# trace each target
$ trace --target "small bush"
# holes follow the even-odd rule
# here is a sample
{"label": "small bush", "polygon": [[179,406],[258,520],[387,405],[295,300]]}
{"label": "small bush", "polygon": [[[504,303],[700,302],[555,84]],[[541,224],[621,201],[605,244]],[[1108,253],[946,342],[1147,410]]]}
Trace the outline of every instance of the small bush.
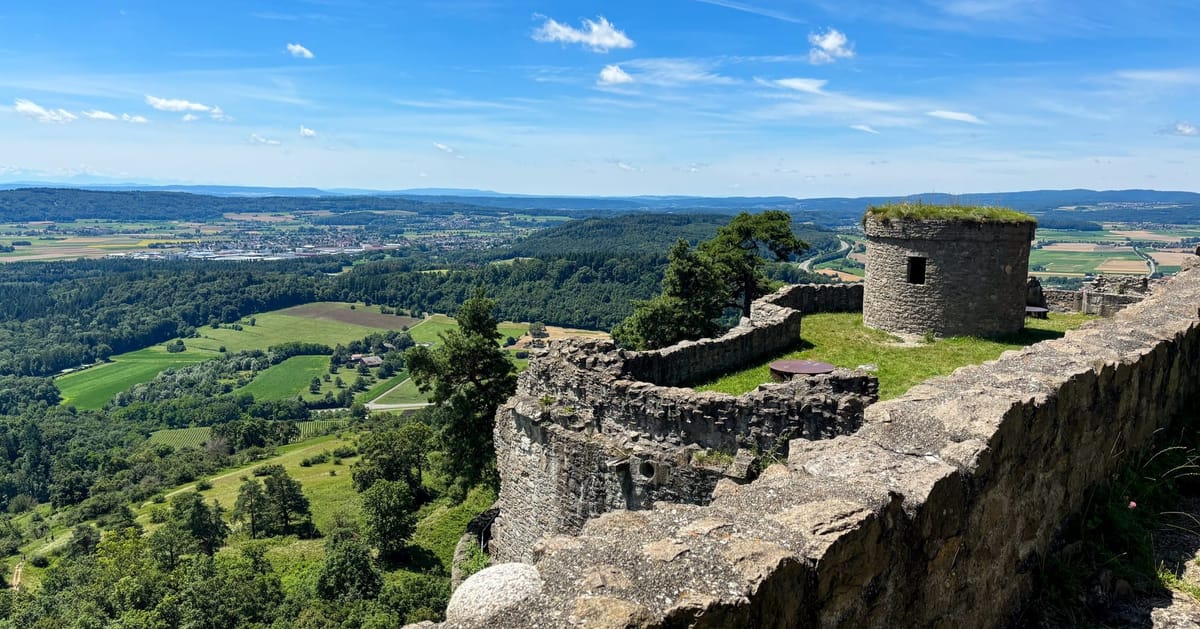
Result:
{"label": "small bush", "polygon": [[50,562],[49,558],[44,555],[38,554],[33,556],[29,559],[29,563],[34,567],[39,568],[45,568],[49,566]]}
{"label": "small bush", "polygon": [[213,485],[208,479],[198,481],[196,485],[197,491],[203,492],[212,489]]}

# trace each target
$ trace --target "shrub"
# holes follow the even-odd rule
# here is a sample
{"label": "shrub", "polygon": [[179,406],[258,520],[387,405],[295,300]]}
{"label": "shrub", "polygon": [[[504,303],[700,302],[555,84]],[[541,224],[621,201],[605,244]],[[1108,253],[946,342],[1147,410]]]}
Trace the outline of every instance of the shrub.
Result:
{"label": "shrub", "polygon": [[44,555],[38,554],[32,556],[29,561],[31,565],[37,568],[45,568],[49,566],[50,562],[49,558]]}
{"label": "shrub", "polygon": [[213,485],[209,480],[205,479],[197,482],[196,486],[197,490],[201,492],[206,491],[212,489]]}

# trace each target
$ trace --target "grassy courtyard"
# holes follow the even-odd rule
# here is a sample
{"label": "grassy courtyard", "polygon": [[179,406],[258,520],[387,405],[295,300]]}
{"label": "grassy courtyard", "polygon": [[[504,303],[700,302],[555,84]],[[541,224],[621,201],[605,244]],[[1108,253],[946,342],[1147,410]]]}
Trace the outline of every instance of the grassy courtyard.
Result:
{"label": "grassy courtyard", "polygon": [[[877,365],[876,375],[880,382],[880,399],[896,398],[916,384],[935,376],[948,374],[960,366],[980,363],[996,358],[1004,351],[1023,347],[1044,340],[1060,337],[1067,330],[1075,328],[1092,318],[1086,315],[1051,313],[1047,320],[1027,319],[1025,331],[1000,339],[957,337],[908,346],[887,333],[864,327],[860,313],[827,313],[806,316],[803,320],[801,342],[797,350],[775,358],[818,360],[851,369],[867,364]],[[763,364],[728,374],[697,387],[700,391],[715,391],[738,395],[751,391],[759,385],[771,381],[767,360]]]}

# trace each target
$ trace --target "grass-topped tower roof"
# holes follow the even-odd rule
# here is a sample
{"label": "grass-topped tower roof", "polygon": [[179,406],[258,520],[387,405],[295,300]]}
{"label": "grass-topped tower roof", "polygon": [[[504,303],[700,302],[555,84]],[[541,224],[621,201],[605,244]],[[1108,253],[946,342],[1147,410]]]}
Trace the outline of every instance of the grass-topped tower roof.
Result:
{"label": "grass-topped tower roof", "polygon": [[984,206],[946,205],[906,202],[869,207],[863,218],[863,228],[868,240],[864,302],[864,322],[867,326],[901,334],[947,336],[993,336],[1016,332],[1023,327],[1029,251],[1037,221],[1032,216],[1006,208]]}

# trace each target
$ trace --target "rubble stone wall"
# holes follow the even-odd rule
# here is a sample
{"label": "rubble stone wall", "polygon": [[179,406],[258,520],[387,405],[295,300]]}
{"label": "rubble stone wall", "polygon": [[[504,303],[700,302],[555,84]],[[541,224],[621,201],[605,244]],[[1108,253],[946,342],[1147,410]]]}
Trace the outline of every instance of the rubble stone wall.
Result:
{"label": "rubble stone wall", "polygon": [[1093,292],[1088,290],[1072,291],[1053,289],[1045,289],[1044,293],[1047,301],[1047,307],[1054,312],[1082,313],[1107,317],[1111,316],[1130,305],[1144,300],[1146,296],[1142,294],[1132,293],[1122,294]]}
{"label": "rubble stone wall", "polygon": [[[1080,508],[1089,489],[1105,481],[1137,452],[1151,447],[1157,432],[1185,413],[1197,413],[1200,387],[1200,265],[1191,262],[1144,301],[1067,334],[918,385],[902,397],[868,407],[858,432],[824,441],[793,440],[787,463],[769,467],[751,484],[719,481],[710,505],[657,503],[649,510],[611,512],[586,522],[578,535],[550,535],[535,546],[523,595],[488,608],[456,594],[448,610],[446,626],[564,627],[569,626],[725,627],[993,627],[1008,621],[1031,590],[1032,577],[1061,523]],[[489,569],[472,577],[477,591],[509,587],[504,571]]]}
{"label": "rubble stone wall", "polygon": [[645,509],[660,501],[707,504],[719,479],[748,480],[756,457],[786,457],[791,439],[827,439],[859,429],[864,409],[878,399],[878,380],[867,373],[847,370],[768,384],[740,397],[673,386],[759,362],[798,343],[802,314],[861,307],[861,287],[805,285],[789,287],[755,302],[751,316],[721,338],[682,343],[659,351],[630,352],[603,341],[560,341],[535,358],[519,379],[517,392],[497,413],[495,438],[498,469],[501,475],[500,514],[493,529],[492,556],[504,560],[529,559],[535,541],[548,534],[578,532],[589,518],[616,509]]}
{"label": "rubble stone wall", "polygon": [[[988,336],[1019,332],[1024,327],[1029,250],[1035,227],[1033,222],[1005,223],[944,220],[880,219],[868,214],[863,227],[868,240],[863,314],[866,326],[895,333],[915,335],[931,334],[941,337],[963,335]],[[923,282],[909,282],[909,259],[924,260]]]}

